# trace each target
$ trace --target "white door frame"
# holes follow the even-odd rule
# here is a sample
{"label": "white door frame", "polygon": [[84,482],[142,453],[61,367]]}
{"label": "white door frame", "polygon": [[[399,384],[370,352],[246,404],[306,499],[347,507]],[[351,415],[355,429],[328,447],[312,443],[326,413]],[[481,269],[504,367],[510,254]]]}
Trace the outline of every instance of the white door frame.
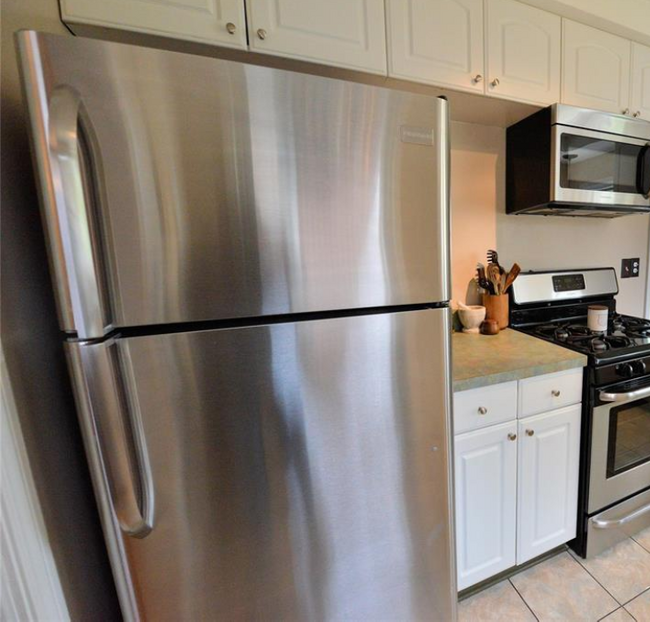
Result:
{"label": "white door frame", "polygon": [[0,343],[0,476],[0,544],[1,548],[0,575],[2,588],[0,595],[0,618],[4,622],[47,621],[69,621],[70,617],[46,530],[29,463],[2,347]]}

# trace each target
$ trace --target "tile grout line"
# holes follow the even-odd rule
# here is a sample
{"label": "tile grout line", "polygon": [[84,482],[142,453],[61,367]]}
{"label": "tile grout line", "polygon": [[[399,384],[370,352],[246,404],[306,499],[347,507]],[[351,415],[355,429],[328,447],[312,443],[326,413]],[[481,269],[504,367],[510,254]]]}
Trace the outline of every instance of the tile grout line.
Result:
{"label": "tile grout line", "polygon": [[[645,550],[649,552],[650,554],[650,549],[649,549],[645,546],[633,536],[629,536],[630,538]],[[639,534],[634,534],[637,535]]]}
{"label": "tile grout line", "polygon": [[[570,557],[601,587],[605,590],[606,593],[610,595],[610,596],[619,606],[615,611],[619,608],[624,606],[624,603],[620,603],[620,602],[599,580],[580,562],[581,561],[572,555],[574,554],[569,553]],[[608,615],[614,612],[610,612]]]}
{"label": "tile grout line", "polygon": [[537,622],[539,622],[539,619],[533,610],[531,606],[530,606],[511,580],[511,578],[508,578],[508,581],[520,598],[525,605],[531,613]]}
{"label": "tile grout line", "polygon": [[622,609],[636,622],[638,622],[637,618],[626,608],[623,605]]}
{"label": "tile grout line", "polygon": [[613,611],[607,614],[598,620],[598,622],[604,622],[610,616],[621,610],[623,610],[631,616],[635,621],[636,622],[636,620],[622,605]]}
{"label": "tile grout line", "polygon": [[641,596],[649,592],[650,592],[650,587],[647,588],[643,590],[643,591],[632,598],[622,605],[624,606],[629,604]]}

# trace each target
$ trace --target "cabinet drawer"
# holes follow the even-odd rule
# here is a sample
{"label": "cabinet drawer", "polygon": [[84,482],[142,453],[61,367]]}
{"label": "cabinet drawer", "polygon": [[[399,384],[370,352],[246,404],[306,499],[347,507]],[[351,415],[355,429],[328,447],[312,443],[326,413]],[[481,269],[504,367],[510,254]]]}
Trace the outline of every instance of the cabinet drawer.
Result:
{"label": "cabinet drawer", "polygon": [[519,380],[519,418],[522,418],[582,402],[582,386],[583,370],[580,368]]}
{"label": "cabinet drawer", "polygon": [[458,392],[454,394],[454,430],[456,434],[481,428],[498,423],[516,419],[517,411],[517,381],[505,383]]}

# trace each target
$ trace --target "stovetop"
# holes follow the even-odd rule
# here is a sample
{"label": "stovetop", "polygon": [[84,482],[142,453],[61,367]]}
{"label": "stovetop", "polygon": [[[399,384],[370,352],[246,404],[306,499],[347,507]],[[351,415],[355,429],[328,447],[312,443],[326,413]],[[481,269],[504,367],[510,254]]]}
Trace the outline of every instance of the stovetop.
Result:
{"label": "stovetop", "polygon": [[587,327],[587,317],[570,320],[561,320],[518,328],[525,333],[542,338],[553,343],[590,355],[590,359],[597,364],[650,354],[650,321],[643,319],[614,313],[610,319],[607,333],[594,333]]}

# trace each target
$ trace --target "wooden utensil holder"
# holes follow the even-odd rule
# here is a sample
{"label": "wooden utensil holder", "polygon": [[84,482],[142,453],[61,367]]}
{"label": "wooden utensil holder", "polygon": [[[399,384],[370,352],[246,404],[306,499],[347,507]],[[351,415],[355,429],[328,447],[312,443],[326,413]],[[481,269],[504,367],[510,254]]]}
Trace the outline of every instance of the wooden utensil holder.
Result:
{"label": "wooden utensil holder", "polygon": [[501,331],[509,326],[509,298],[508,294],[495,295],[483,294],[482,300],[486,310],[486,318],[496,320]]}

